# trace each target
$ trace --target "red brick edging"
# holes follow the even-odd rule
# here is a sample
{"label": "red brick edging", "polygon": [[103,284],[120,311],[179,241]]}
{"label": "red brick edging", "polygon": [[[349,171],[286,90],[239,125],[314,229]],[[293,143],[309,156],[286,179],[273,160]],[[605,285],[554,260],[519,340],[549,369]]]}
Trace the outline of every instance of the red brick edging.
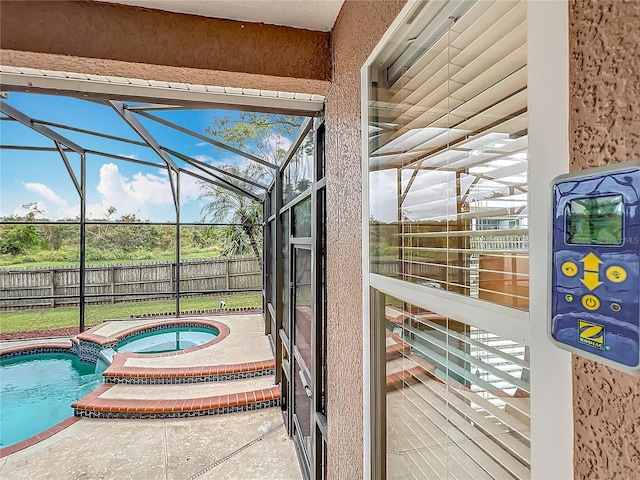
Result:
{"label": "red brick edging", "polygon": [[171,400],[140,400],[99,398],[101,395],[115,385],[105,383],[86,396],[72,404],[77,416],[79,411],[103,412],[113,414],[162,414],[192,412],[239,406],[280,399],[280,390],[278,386],[246,392],[189,399]]}
{"label": "red brick edging", "polygon": [[103,374],[105,381],[110,381],[110,379],[133,378],[164,379],[163,378],[199,378],[218,376],[239,374],[267,370],[273,370],[276,362],[272,359],[234,364],[218,365],[210,366],[159,368],[150,368],[128,367],[124,365],[128,358],[137,357],[141,355],[120,354],[115,356],[112,364]]}

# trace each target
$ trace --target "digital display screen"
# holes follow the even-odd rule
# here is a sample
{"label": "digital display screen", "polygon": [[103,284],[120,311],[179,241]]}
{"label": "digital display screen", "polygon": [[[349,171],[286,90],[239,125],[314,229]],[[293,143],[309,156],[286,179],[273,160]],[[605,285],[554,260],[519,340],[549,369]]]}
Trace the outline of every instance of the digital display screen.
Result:
{"label": "digital display screen", "polygon": [[613,195],[611,196],[587,197],[569,201],[566,213],[566,243],[578,245],[623,245],[623,215],[624,207],[622,195]]}

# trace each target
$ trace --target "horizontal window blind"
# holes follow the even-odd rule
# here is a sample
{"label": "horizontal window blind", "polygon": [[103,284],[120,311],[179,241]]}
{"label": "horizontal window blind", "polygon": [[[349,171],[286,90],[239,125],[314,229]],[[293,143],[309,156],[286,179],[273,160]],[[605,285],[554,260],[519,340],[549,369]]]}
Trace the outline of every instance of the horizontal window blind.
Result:
{"label": "horizontal window blind", "polygon": [[392,84],[385,83],[383,75],[375,76],[370,92],[369,152],[372,272],[523,309],[528,309],[528,202],[526,1],[479,1],[474,3]]}
{"label": "horizontal window blind", "polygon": [[530,478],[530,455],[529,366],[527,347],[446,317],[422,310],[387,296],[385,311],[386,342],[387,478],[399,478],[412,471],[416,478],[498,479],[496,478]]}

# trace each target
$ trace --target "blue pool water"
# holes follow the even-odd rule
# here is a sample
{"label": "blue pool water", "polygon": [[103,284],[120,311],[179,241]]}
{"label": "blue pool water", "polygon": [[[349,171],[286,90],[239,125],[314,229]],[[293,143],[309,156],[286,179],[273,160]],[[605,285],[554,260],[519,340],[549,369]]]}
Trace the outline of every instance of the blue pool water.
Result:
{"label": "blue pool water", "polygon": [[57,354],[54,355],[33,355],[2,362],[0,369],[0,446],[5,447],[26,439],[43,431],[73,415],[72,403],[86,395],[102,383],[102,376],[94,374],[95,366],[82,363],[73,355]]}
{"label": "blue pool water", "polygon": [[162,353],[182,350],[200,345],[208,342],[216,338],[218,332],[212,329],[200,328],[189,328],[179,327],[160,331],[157,331],[139,335],[117,345],[115,349],[118,353],[128,352],[145,353]]}

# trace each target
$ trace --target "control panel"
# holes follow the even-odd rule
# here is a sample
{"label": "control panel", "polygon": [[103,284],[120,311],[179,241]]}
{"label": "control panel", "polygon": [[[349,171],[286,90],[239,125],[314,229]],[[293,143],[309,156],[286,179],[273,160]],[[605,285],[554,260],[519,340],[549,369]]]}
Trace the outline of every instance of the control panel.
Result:
{"label": "control panel", "polygon": [[630,373],[640,375],[639,327],[640,321],[640,162],[633,162],[593,169],[560,176],[553,182],[553,217],[551,247],[551,296],[549,333],[552,341],[559,347]]}

